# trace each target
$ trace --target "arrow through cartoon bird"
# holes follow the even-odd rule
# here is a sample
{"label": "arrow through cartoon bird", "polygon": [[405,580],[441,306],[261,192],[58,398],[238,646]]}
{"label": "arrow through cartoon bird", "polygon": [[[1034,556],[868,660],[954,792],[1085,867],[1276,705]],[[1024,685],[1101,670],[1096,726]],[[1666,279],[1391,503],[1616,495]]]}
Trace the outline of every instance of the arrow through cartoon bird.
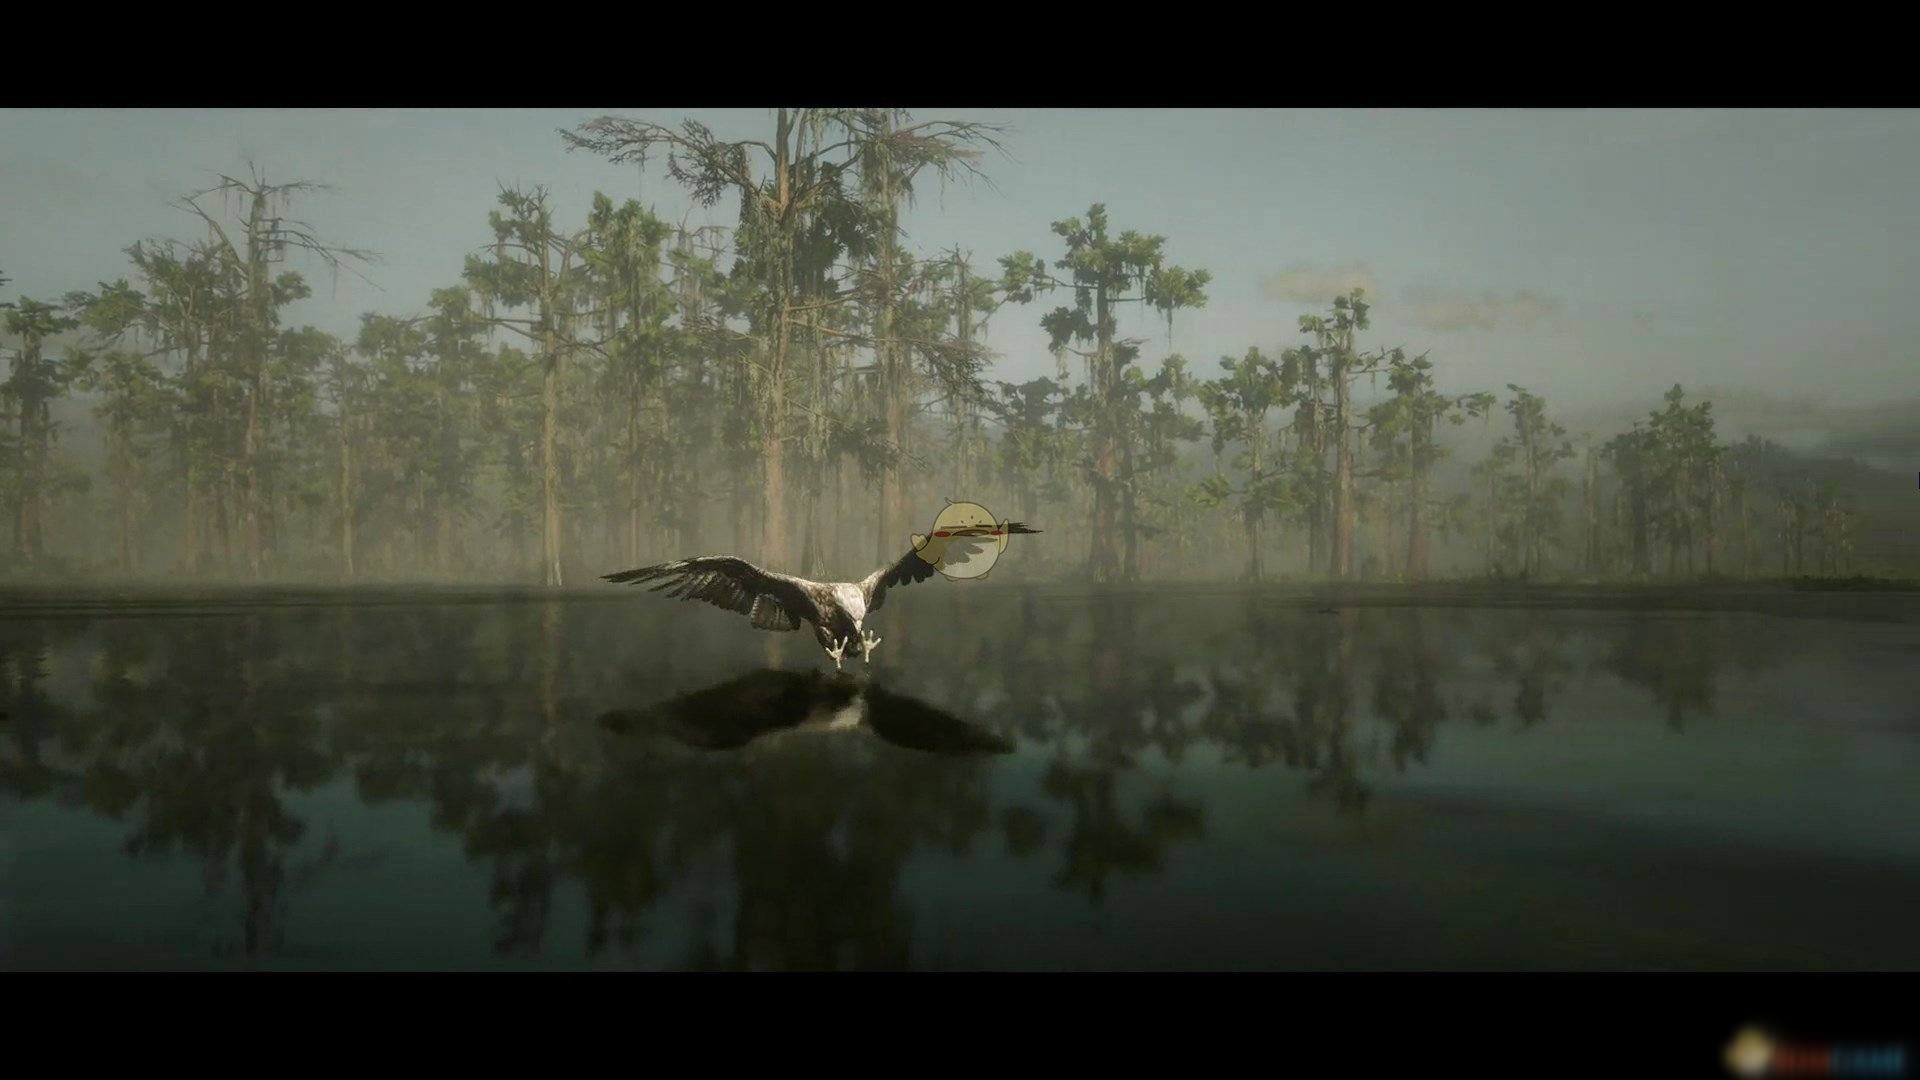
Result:
{"label": "arrow through cartoon bird", "polygon": [[1006,548],[1011,535],[1039,533],[1020,522],[1004,520],[996,524],[992,514],[979,504],[946,499],[947,505],[940,511],[928,535],[914,534],[912,544],[919,556],[949,580],[984,580]]}

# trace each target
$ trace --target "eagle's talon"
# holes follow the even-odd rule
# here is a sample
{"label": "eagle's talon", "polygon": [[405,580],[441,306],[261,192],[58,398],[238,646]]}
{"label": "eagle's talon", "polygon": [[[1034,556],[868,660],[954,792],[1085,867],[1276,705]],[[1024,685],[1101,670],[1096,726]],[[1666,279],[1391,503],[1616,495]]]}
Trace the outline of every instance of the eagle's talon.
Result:
{"label": "eagle's talon", "polygon": [[826,649],[827,654],[834,660],[837,671],[842,670],[842,659],[850,639],[838,638],[832,647]]}
{"label": "eagle's talon", "polygon": [[862,656],[870,665],[872,652],[883,639],[870,631],[862,630]]}

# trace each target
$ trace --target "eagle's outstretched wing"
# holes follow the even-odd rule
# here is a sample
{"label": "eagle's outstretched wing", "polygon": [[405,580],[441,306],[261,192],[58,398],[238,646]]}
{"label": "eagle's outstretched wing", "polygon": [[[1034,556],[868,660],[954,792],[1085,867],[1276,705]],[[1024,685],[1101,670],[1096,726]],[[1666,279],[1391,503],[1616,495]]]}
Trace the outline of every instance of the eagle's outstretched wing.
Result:
{"label": "eagle's outstretched wing", "polygon": [[819,622],[821,614],[809,582],[763,569],[734,556],[703,556],[603,576],[608,582],[637,584],[649,581],[658,581],[650,591],[666,591],[668,595],[685,600],[700,600],[730,611],[748,615],[756,629],[788,632],[799,628],[803,620]]}
{"label": "eagle's outstretched wing", "polygon": [[905,555],[892,564],[875,571],[862,581],[860,585],[867,611],[871,612],[880,608],[884,602],[888,587],[896,585],[905,585],[923,581],[937,573],[935,566],[921,557],[918,549],[910,547]]}
{"label": "eagle's outstretched wing", "polygon": [[[919,549],[910,547],[906,553],[894,563],[875,571],[862,581],[860,585],[867,611],[871,612],[880,609],[890,587],[908,585],[926,580],[937,572],[935,565],[922,557]],[[955,537],[945,550],[949,556],[984,550],[982,540],[969,537]]]}

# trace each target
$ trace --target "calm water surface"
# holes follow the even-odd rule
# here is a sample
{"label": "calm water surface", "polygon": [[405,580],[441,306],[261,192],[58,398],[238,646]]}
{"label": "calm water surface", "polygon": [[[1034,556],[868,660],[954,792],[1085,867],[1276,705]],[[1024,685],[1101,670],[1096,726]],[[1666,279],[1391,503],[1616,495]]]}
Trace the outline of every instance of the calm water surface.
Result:
{"label": "calm water surface", "polygon": [[1303,591],[1175,588],[1101,592],[977,584],[899,591],[879,615],[876,663],[838,678],[807,634],[760,634],[738,616],[633,590],[7,595],[0,604],[0,963],[5,968],[1228,969],[1920,969],[1920,597],[1753,595],[1732,602],[1334,598]]}

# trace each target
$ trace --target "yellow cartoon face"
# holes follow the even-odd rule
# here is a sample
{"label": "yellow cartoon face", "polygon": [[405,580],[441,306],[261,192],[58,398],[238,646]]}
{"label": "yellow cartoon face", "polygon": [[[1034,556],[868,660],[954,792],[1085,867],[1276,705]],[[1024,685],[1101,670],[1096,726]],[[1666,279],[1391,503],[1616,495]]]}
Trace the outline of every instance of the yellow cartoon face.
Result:
{"label": "yellow cartoon face", "polygon": [[942,509],[935,519],[933,536],[937,538],[958,535],[992,535],[998,530],[990,512],[979,504],[967,502],[952,502]]}
{"label": "yellow cartoon face", "polygon": [[1007,539],[1004,529],[986,508],[976,503],[949,501],[936,517],[925,555],[950,580],[983,579],[991,570]]}

